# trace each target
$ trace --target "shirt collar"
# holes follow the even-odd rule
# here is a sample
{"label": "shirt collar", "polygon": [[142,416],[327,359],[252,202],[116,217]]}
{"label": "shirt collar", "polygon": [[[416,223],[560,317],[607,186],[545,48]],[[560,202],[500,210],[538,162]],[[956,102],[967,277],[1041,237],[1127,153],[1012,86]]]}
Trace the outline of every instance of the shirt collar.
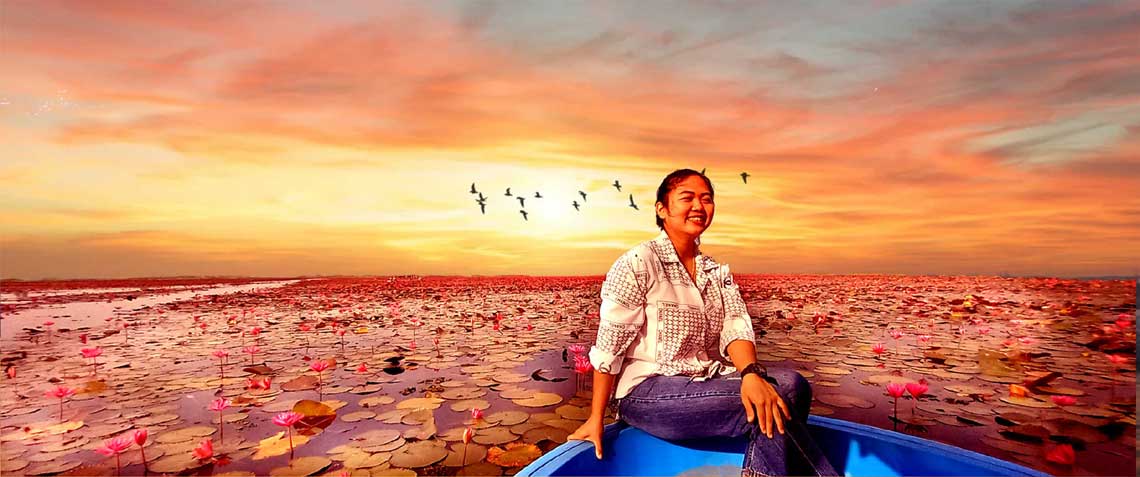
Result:
{"label": "shirt collar", "polygon": [[[653,240],[657,245],[657,249],[665,253],[659,258],[664,262],[680,263],[680,259],[672,242],[665,231],[663,229]],[[714,260],[701,252],[698,244],[697,257],[696,257],[698,268],[708,271],[719,266]]]}

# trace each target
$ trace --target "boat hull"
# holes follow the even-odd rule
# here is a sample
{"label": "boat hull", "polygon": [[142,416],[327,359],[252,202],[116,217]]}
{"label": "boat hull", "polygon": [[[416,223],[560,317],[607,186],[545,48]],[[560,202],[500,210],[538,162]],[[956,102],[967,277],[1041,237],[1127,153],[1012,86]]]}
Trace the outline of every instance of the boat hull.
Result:
{"label": "boat hull", "polygon": [[[739,475],[747,442],[744,438],[707,439],[698,441],[670,442],[655,437],[620,422],[606,427],[604,442],[605,455],[603,460],[596,459],[592,444],[584,441],[571,441],[554,449],[516,474],[520,477],[544,476],[641,476],[694,475]],[[855,423],[818,416],[809,416],[809,429],[813,437],[838,472],[850,476],[1042,476],[1048,475],[1030,468],[960,448],[900,433]]]}

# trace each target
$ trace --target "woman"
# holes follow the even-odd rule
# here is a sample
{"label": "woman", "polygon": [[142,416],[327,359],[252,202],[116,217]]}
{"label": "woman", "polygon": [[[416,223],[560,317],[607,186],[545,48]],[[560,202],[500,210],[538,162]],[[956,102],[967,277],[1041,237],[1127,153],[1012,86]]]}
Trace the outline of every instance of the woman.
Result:
{"label": "woman", "polygon": [[602,459],[603,417],[612,391],[618,402],[618,418],[652,435],[669,440],[748,435],[750,439],[741,475],[837,475],[805,431],[812,390],[804,378],[793,370],[766,371],[756,360],[753,327],[739,290],[727,268],[699,251],[699,237],[712,223],[715,210],[713,187],[707,176],[687,168],[667,175],[657,190],[656,222],[662,233],[622,255],[609,270],[601,290],[602,301],[597,339],[588,356],[596,370],[590,418],[568,438],[593,442],[597,458]]}

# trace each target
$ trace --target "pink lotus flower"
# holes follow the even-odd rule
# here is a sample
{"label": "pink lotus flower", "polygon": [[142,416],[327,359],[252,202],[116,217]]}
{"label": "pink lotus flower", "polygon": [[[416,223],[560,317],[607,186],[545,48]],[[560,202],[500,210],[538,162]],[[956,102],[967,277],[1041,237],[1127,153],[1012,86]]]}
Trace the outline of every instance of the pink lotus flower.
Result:
{"label": "pink lotus flower", "polygon": [[905,386],[906,391],[910,394],[916,399],[923,395],[928,389],[928,385],[921,383],[907,383]]}
{"label": "pink lotus flower", "polygon": [[228,408],[233,402],[229,399],[221,398],[217,398],[211,402],[209,406],[209,410],[216,412],[220,412]]}
{"label": "pink lotus flower", "polygon": [[464,444],[464,449],[461,464],[466,464],[466,456],[468,444],[469,444],[475,435],[475,431],[471,427],[467,427],[464,431],[462,436],[462,440]]}
{"label": "pink lotus flower", "polygon": [[920,343],[927,343],[932,339],[931,335],[918,335],[917,338]]}
{"label": "pink lotus flower", "polygon": [[482,410],[473,408],[471,411],[471,416],[472,420],[478,420],[482,418],[483,416],[483,412]]}
{"label": "pink lotus flower", "polygon": [[897,408],[898,400],[903,394],[906,388],[906,386],[901,383],[892,382],[886,385],[886,389],[888,393],[893,399],[894,418],[897,422]]}
{"label": "pink lotus flower", "polygon": [[134,443],[139,446],[144,468],[145,470],[147,461],[145,453],[145,447],[144,447],[148,437],[148,432],[146,428],[135,430],[132,435]]}
{"label": "pink lotus flower", "polygon": [[212,352],[212,356],[219,359],[224,360],[229,354],[228,352],[224,350],[219,349]]}
{"label": "pink lotus flower", "polygon": [[575,362],[574,369],[576,373],[583,374],[587,374],[593,370],[592,364],[589,359],[581,355],[577,355],[575,358]]}
{"label": "pink lotus flower", "polygon": [[277,414],[273,417],[272,422],[278,426],[287,427],[291,427],[297,422],[301,420],[304,416],[298,412],[288,411]]}
{"label": "pink lotus flower", "polygon": [[885,346],[881,343],[877,343],[871,347],[872,351],[877,355],[882,355],[886,350]]}
{"label": "pink lotus flower", "polygon": [[96,451],[108,457],[119,454],[129,448],[132,444],[131,440],[125,436],[119,436],[117,437],[105,440],[102,446],[96,449]]}
{"label": "pink lotus flower", "polygon": [[140,446],[144,446],[148,438],[148,430],[145,428],[134,430],[132,437],[135,443]]}
{"label": "pink lotus flower", "polygon": [[231,405],[232,401],[224,398],[218,398],[211,402],[208,408],[212,411],[218,412],[219,425],[219,440],[224,442],[224,428],[223,411]]}
{"label": "pink lotus flower", "polygon": [[979,327],[977,330],[980,335],[986,335],[992,331],[989,327]]}
{"label": "pink lotus flower", "polygon": [[252,346],[247,346],[242,349],[242,352],[250,356],[250,364],[252,364],[255,355],[260,353],[261,351],[259,347],[255,345],[250,345]]}
{"label": "pink lotus flower", "polygon": [[131,440],[125,436],[120,436],[106,440],[105,440],[102,446],[94,449],[99,453],[109,457],[114,456],[116,460],[116,475],[121,475],[121,464],[119,454],[128,449],[132,444]]}
{"label": "pink lotus flower", "polygon": [[1062,395],[1055,395],[1050,397],[1053,403],[1059,406],[1065,406],[1074,405],[1077,401],[1074,397],[1070,396]]}
{"label": "pink lotus flower", "polygon": [[893,382],[887,384],[886,388],[888,395],[894,398],[899,398],[905,393],[906,389],[906,385],[899,383]]}
{"label": "pink lotus flower", "polygon": [[292,457],[293,451],[293,443],[291,435],[292,426],[303,418],[303,415],[290,411],[288,412],[283,412],[276,415],[273,419],[273,423],[280,426],[286,427],[289,436],[290,454]]}
{"label": "pink lotus flower", "polygon": [[269,390],[271,385],[271,377],[265,377],[261,378],[248,378],[247,384],[247,388],[253,390]]}
{"label": "pink lotus flower", "polygon": [[99,356],[103,353],[103,349],[96,347],[92,348],[83,348],[80,350],[81,354],[84,358],[88,358],[92,359],[93,375],[96,374],[97,358]]}
{"label": "pink lotus flower", "polygon": [[366,364],[367,363],[362,362],[356,369],[356,372],[360,373],[364,373],[368,372],[368,368]]}
{"label": "pink lotus flower", "polygon": [[193,456],[199,460],[205,460],[213,458],[214,454],[214,450],[211,438],[205,438],[192,452]]}
{"label": "pink lotus flower", "polygon": [[903,336],[902,332],[896,329],[892,329],[889,333],[892,338],[897,340],[898,339],[899,339]]}
{"label": "pink lotus flower", "polygon": [[46,330],[47,334],[48,342],[52,341],[51,340],[51,327],[55,324],[54,321],[48,320],[47,320],[43,322],[43,326],[48,329]]}
{"label": "pink lotus flower", "polygon": [[63,421],[63,403],[66,398],[76,394],[77,390],[63,386],[58,386],[46,392],[45,395],[50,398],[56,398],[60,400],[60,420]]}
{"label": "pink lotus flower", "polygon": [[1045,457],[1047,461],[1063,465],[1073,465],[1075,462],[1075,452],[1071,445],[1067,444],[1060,444],[1046,452]]}
{"label": "pink lotus flower", "polygon": [[586,351],[586,346],[579,344],[574,344],[567,347],[567,350],[576,355],[583,355]]}
{"label": "pink lotus flower", "polygon": [[310,369],[319,373],[323,372],[323,371],[328,369],[331,365],[325,360],[314,360],[310,365]]}
{"label": "pink lotus flower", "polygon": [[1127,319],[1116,319],[1115,324],[1118,328],[1123,329],[1127,329],[1132,323],[1132,321]]}

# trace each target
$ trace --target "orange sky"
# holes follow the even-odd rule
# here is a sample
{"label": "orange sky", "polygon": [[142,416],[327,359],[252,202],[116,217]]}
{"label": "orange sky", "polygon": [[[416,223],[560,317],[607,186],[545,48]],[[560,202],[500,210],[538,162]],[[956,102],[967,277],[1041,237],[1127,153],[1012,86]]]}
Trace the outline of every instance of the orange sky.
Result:
{"label": "orange sky", "polygon": [[[168,2],[160,7],[133,1],[82,2],[5,2],[0,20],[0,278],[357,274],[603,274],[622,251],[654,236],[653,194],[662,177],[676,167],[707,168],[717,192],[717,214],[701,249],[741,273],[997,274],[1077,276],[1136,274],[1140,267],[1140,52],[1140,8],[1127,2],[1068,4],[873,1],[859,4],[724,5],[720,2],[636,3],[398,2]],[[528,196],[526,222],[505,189]],[[471,182],[488,197],[485,216],[468,192]],[[571,205],[580,189],[590,194],[579,213]],[[631,192],[641,211],[626,206]]]}

